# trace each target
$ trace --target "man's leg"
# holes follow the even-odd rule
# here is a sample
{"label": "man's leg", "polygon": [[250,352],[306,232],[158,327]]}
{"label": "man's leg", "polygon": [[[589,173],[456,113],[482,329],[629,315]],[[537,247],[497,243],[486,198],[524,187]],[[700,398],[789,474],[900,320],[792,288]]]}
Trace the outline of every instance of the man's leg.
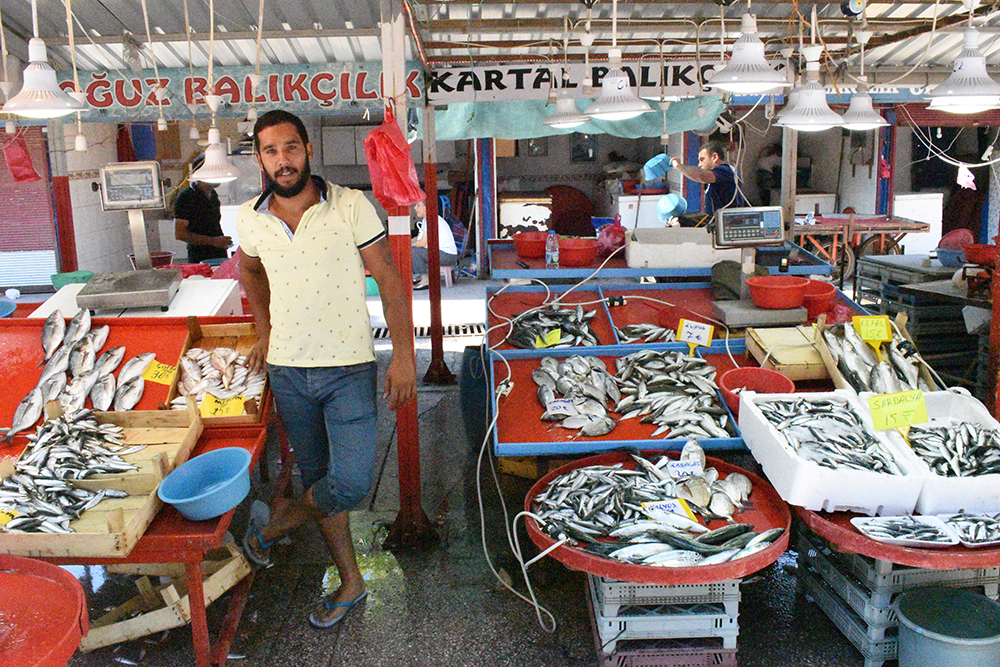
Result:
{"label": "man's leg", "polygon": [[318,621],[329,622],[347,613],[348,607],[333,607],[337,603],[347,603],[358,599],[365,591],[365,583],[356,558],[350,526],[349,512],[345,511],[321,518],[317,521],[325,543],[333,558],[340,577],[340,586],[332,595],[332,600],[326,605],[320,605],[314,614]]}

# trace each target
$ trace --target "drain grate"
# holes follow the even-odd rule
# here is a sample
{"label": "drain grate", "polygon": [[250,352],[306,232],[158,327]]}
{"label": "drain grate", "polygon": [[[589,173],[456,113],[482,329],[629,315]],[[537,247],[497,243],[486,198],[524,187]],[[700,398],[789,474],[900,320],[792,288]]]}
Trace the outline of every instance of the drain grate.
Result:
{"label": "drain grate", "polygon": [[[485,334],[485,325],[481,324],[459,324],[455,325],[447,325],[443,326],[443,337],[449,337],[476,336],[481,336]],[[374,339],[390,339],[389,332],[387,327],[373,327]],[[414,334],[415,338],[430,338],[430,327],[418,326],[414,328]]]}

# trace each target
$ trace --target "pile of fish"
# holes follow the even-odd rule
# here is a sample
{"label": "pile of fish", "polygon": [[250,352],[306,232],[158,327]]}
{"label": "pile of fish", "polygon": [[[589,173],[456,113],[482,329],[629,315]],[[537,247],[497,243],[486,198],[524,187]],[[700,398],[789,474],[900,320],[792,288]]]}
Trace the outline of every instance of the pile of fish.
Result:
{"label": "pile of fish", "polygon": [[873,348],[862,339],[852,324],[843,324],[823,330],[823,338],[842,376],[857,392],[892,393],[917,389],[928,391],[932,390],[919,375],[919,360],[914,345],[894,332],[892,341],[881,345],[882,362],[878,360]]}
{"label": "pile of fish", "polygon": [[142,397],[145,383],[142,374],[156,356],[152,353],[139,354],[123,366],[116,379],[113,373],[124,359],[125,348],[120,346],[101,352],[111,329],[106,325],[91,330],[90,310],[82,309],[66,324],[61,312],[57,310],[50,314],[43,327],[41,343],[45,356],[45,366],[36,387],[29,392],[17,407],[10,428],[2,439],[9,440],[15,434],[33,426],[41,416],[45,402],[58,398],[65,412],[73,412],[83,409],[88,396],[94,409],[123,411],[132,409]]}
{"label": "pile of fish", "polygon": [[540,346],[535,342],[539,339],[544,341],[549,333],[556,330],[560,332],[559,342],[546,347],[589,346],[598,345],[599,341],[589,324],[597,313],[597,309],[585,310],[582,305],[571,306],[548,305],[529,310],[514,318],[511,323],[511,331],[505,340],[513,346],[524,349],[535,349]]}
{"label": "pile of fish", "polygon": [[625,343],[638,343],[671,342],[676,341],[676,332],[674,329],[643,323],[645,324],[634,324],[626,325],[621,328],[616,330],[620,342]]}
{"label": "pile of fish", "polygon": [[644,350],[616,359],[617,377],[621,396],[614,411],[622,415],[621,420],[636,418],[641,422],[654,424],[658,427],[651,436],[666,434],[671,438],[691,437],[700,438],[726,438],[735,435],[734,427],[725,408],[720,404],[718,390],[714,380],[717,369],[702,359],[677,351],[656,351]]}
{"label": "pile of fish", "polygon": [[[784,529],[776,528],[757,534],[752,525],[734,522],[733,516],[738,508],[745,507],[752,490],[750,479],[738,472],[721,479],[715,467],[704,468],[704,453],[693,439],[685,447],[680,457],[682,461],[701,460],[703,474],[679,479],[671,477],[668,456],[653,462],[633,454],[635,465],[632,469],[621,464],[578,468],[552,480],[547,489],[534,498],[533,511],[541,528],[555,540],[572,539],[576,547],[599,556],[630,563],[664,567],[719,564],[747,556],[765,548],[779,538]],[[651,505],[677,498],[685,499],[689,507],[708,520],[723,518],[730,523],[714,530],[688,516],[662,510]]]}
{"label": "pile of fish", "polygon": [[210,351],[199,348],[190,348],[180,360],[179,369],[180,374],[177,386],[179,395],[171,403],[172,409],[186,409],[186,396],[191,395],[195,396],[200,404],[206,395],[210,394],[221,400],[240,395],[245,398],[258,397],[262,394],[266,376],[265,372],[250,373],[246,365],[246,357],[235,350],[223,346]]}
{"label": "pile of fish", "polygon": [[922,458],[935,474],[948,477],[960,477],[1000,473],[1000,431],[954,418],[949,418],[912,426],[907,436],[910,445],[915,453]]}
{"label": "pile of fish", "polygon": [[600,436],[609,433],[615,428],[616,422],[608,413],[608,405],[617,403],[621,397],[616,381],[600,358],[575,355],[564,360],[546,356],[540,360],[540,366],[532,372],[532,379],[538,385],[537,398],[545,411],[541,417],[543,421],[557,421],[560,427],[579,430],[579,435],[590,436]]}
{"label": "pile of fish", "polygon": [[876,437],[866,429],[861,417],[847,401],[825,399],[813,400],[798,398],[755,403],[765,417],[800,457],[828,468],[848,468],[872,471],[889,474],[903,474],[892,455]]}
{"label": "pile of fish", "polygon": [[912,516],[901,517],[881,517],[866,519],[856,524],[859,530],[864,534],[874,539],[887,540],[902,540],[946,545],[955,544],[956,540],[941,527]]}
{"label": "pile of fish", "polygon": [[0,484],[0,510],[14,510],[16,516],[1,528],[7,532],[32,532],[65,533],[74,532],[69,524],[104,499],[125,497],[128,493],[112,489],[93,491],[73,486],[73,481],[97,474],[115,474],[136,470],[136,466],[125,461],[122,457],[144,449],[144,445],[129,446],[125,443],[122,427],[112,424],[100,424],[94,419],[92,410],[80,410],[47,421],[39,427],[36,433],[27,437],[31,442],[14,466],[15,472]]}
{"label": "pile of fish", "polygon": [[961,541],[972,544],[986,544],[1000,541],[1000,522],[994,517],[981,514],[960,513],[951,516],[941,517],[947,526],[954,532]]}

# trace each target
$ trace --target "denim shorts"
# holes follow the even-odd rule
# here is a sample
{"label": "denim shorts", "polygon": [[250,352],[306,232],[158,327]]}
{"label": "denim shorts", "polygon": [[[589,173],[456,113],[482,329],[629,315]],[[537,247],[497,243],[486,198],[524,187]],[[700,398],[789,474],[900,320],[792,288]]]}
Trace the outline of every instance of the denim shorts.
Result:
{"label": "denim shorts", "polygon": [[371,490],[376,454],[377,426],[376,380],[377,368],[375,361],[347,366],[312,368],[266,365],[278,413],[297,461],[305,488],[312,488],[313,501],[327,516],[356,508]]}

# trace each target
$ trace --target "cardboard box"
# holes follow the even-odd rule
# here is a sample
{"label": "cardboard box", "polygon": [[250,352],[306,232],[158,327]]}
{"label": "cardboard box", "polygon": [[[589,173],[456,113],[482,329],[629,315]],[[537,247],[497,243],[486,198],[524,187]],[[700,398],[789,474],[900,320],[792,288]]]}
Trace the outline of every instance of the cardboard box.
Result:
{"label": "cardboard box", "polygon": [[517,157],[517,141],[513,140],[495,139],[495,157]]}
{"label": "cardboard box", "polygon": [[631,268],[707,268],[722,260],[741,261],[742,252],[740,248],[718,249],[712,247],[712,236],[703,228],[641,228],[629,231],[626,235],[626,263]]}
{"label": "cardboard box", "polygon": [[[0,533],[0,552],[29,557],[105,557],[120,558],[128,555],[162,506],[156,491],[160,481],[176,467],[188,459],[204,428],[198,413],[194,409],[182,411],[95,412],[98,423],[116,423],[124,428],[125,444],[147,446],[141,451],[125,456],[125,460],[138,466],[138,470],[114,475],[94,475],[82,480],[74,480],[72,485],[92,490],[111,488],[126,491],[130,496],[123,498],[106,498],[69,525],[77,532],[65,534],[33,533]],[[0,462],[0,480],[14,473],[14,460],[3,458]]]}
{"label": "cardboard box", "polygon": [[[926,474],[919,467],[912,452],[908,456],[881,433],[875,431],[868,415],[852,392],[838,390],[834,392],[798,394],[760,394],[743,391],[740,396],[739,427],[747,447],[762,467],[772,485],[787,503],[816,511],[852,511],[872,515],[898,515],[913,512]],[[849,403],[861,416],[866,427],[892,456],[905,474],[899,475],[843,468],[833,469],[821,466],[798,455],[779,431],[764,416],[757,404],[775,400],[790,400],[799,398],[808,402],[833,399]]]}
{"label": "cardboard box", "polygon": [[796,327],[764,328],[747,328],[745,334],[746,347],[748,352],[765,368],[779,372],[793,381],[823,379],[830,377],[822,357],[813,343],[814,328],[805,326]]}

